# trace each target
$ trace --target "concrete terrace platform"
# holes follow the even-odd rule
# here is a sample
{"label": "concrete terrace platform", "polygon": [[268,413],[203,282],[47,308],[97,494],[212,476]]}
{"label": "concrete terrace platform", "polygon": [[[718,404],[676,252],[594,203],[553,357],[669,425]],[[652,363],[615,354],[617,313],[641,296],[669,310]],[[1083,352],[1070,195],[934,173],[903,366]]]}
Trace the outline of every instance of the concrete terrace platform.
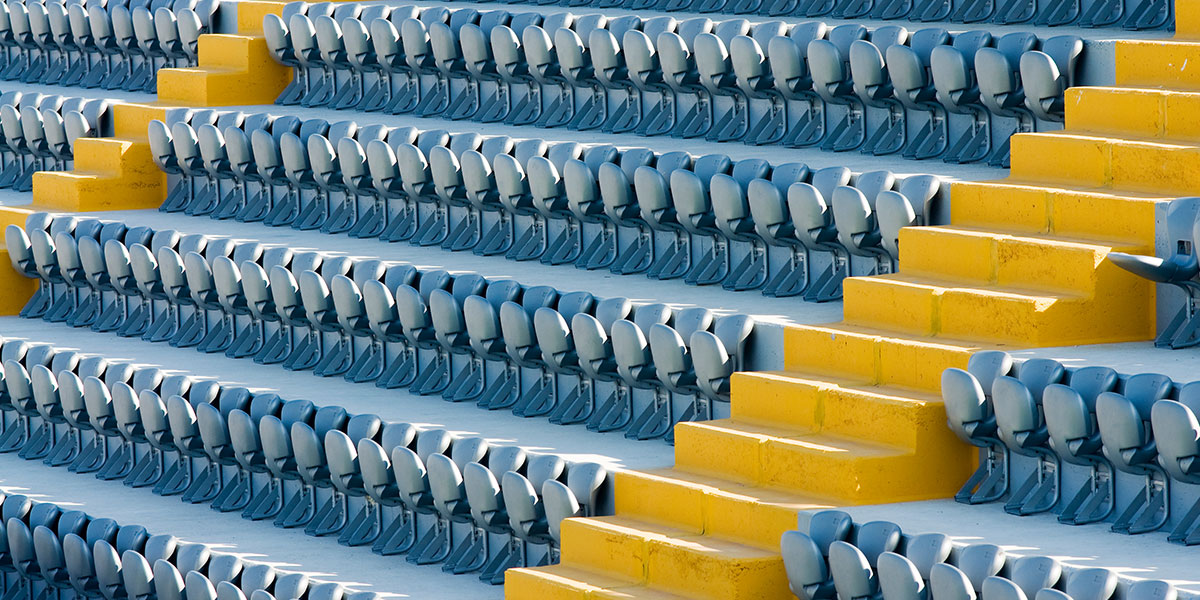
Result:
{"label": "concrete terrace platform", "polygon": [[942,532],[953,538],[956,545],[991,543],[999,545],[1014,556],[1041,555],[1054,557],[1064,564],[1065,569],[1103,567],[1113,570],[1124,580],[1149,579],[1167,580],[1176,586],[1181,598],[1200,598],[1200,573],[1198,548],[1167,543],[1165,532],[1153,532],[1136,536],[1112,533],[1106,523],[1074,527],[1058,523],[1053,513],[1020,517],[1004,513],[1002,502],[971,506],[948,500],[940,500],[845,508],[857,521],[886,520],[898,523],[906,533]]}
{"label": "concrete terrace platform", "polygon": [[336,537],[314,538],[300,531],[274,528],[268,521],[254,522],[242,519],[237,513],[220,513],[203,504],[194,505],[181,502],[178,497],[160,497],[145,489],[133,489],[115,481],[101,481],[90,475],[78,475],[61,468],[49,468],[39,461],[27,462],[12,454],[0,455],[0,493],[29,495],[35,499],[86,511],[90,516],[111,518],[122,524],[144,525],[151,534],[172,534],[183,541],[209,544],[215,551],[238,555],[248,562],[269,564],[283,571],[307,573],[311,580],[342,583],[348,590],[377,592],[384,598],[423,600],[497,600],[503,598],[503,587],[481,583],[476,577],[443,573],[438,566],[418,566],[409,564],[402,556],[384,557],[373,554],[368,548],[348,548],[337,544]]}

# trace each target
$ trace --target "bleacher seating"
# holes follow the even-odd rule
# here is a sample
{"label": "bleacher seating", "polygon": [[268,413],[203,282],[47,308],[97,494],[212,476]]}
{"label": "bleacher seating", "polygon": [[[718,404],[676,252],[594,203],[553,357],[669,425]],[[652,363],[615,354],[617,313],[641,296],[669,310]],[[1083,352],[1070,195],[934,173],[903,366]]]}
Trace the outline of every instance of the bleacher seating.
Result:
{"label": "bleacher seating", "polygon": [[[395,389],[402,386],[419,395],[439,395],[450,402],[473,402],[489,410],[507,409],[523,417],[546,416],[558,424],[585,423],[600,432],[620,430],[641,440],[668,436],[674,422],[710,418],[728,399],[729,376],[740,368],[754,320],[738,315],[717,318],[708,309],[673,310],[665,304],[634,305],[626,298],[597,299],[587,292],[562,293],[547,286],[524,288],[514,280],[490,282],[476,275],[451,276],[444,271],[421,271],[406,265],[387,266],[379,260],[361,261],[246,243],[108,223],[33,215],[26,231],[13,225],[5,232],[10,255],[20,272],[39,279],[43,288],[24,309],[23,316],[115,333],[231,357],[253,357],[256,362]],[[534,370],[538,383],[523,390],[521,369]],[[369,348],[356,354],[353,338],[369,337]],[[577,382],[574,391],[563,392],[557,382],[560,377]],[[336,345],[326,345],[325,333],[337,336]],[[651,396],[634,400],[640,389]],[[130,311],[131,297],[141,305]]]}
{"label": "bleacher seating", "polygon": [[[507,0],[495,3],[295,2],[248,0],[8,0],[0,3],[0,220],[6,228],[0,296],[0,316],[0,600],[373,600],[380,597],[891,600],[1188,600],[1200,593],[1186,553],[1200,541],[1200,383],[1188,382],[1188,357],[1159,361],[1139,341],[1179,350],[1200,344],[1199,200],[1174,198],[1195,188],[1196,8],[1169,0]],[[214,525],[246,536],[218,548]]]}
{"label": "bleacher seating", "polygon": [[0,530],[5,535],[6,547],[0,554],[0,567],[13,577],[5,578],[4,596],[13,597],[43,595],[82,598],[156,597],[163,599],[201,598],[210,600],[254,597],[258,600],[285,598],[320,600],[370,600],[378,595],[371,593],[349,593],[336,583],[311,581],[306,574],[279,570],[268,564],[246,561],[233,554],[215,551],[206,544],[184,542],[169,534],[151,534],[143,525],[121,524],[109,518],[91,516],[84,512],[44,501],[36,502],[26,495],[7,495],[0,506],[4,520]]}
{"label": "bleacher seating", "polygon": [[[951,429],[969,443],[984,448],[988,457],[958,495],[959,501],[974,504],[1002,499],[1007,495],[1005,510],[1018,516],[1058,510],[1060,523],[1080,525],[1113,519],[1112,531],[1133,535],[1158,530],[1176,518],[1168,540],[1189,544],[1200,543],[1196,507],[1184,513],[1172,512],[1171,481],[1192,485],[1198,481],[1191,465],[1199,451],[1200,428],[1195,414],[1200,408],[1197,383],[1178,384],[1162,374],[1144,373],[1122,376],[1109,367],[1090,366],[1068,371],[1060,362],[1036,357],[1016,365],[1006,352],[988,351],[974,354],[966,370],[950,369],[943,374],[942,387]],[[1061,489],[1062,472],[1068,464],[1088,468],[1088,478],[1076,492]],[[1028,456],[1037,462],[1019,486],[1013,478],[1015,456]],[[1141,480],[1140,489],[1120,505],[1117,486],[1124,475]]]}
{"label": "bleacher seating", "polygon": [[[892,273],[898,257],[897,237],[901,227],[931,224],[945,191],[937,176],[915,175],[900,179],[885,169],[855,175],[843,166],[812,170],[802,163],[771,164],[761,159],[734,161],[721,153],[695,157],[683,152],[658,154],[647,148],[632,149],[496,137],[371,126],[232,112],[196,111],[173,124],[152,121],[149,137],[156,162],[166,173],[177,176],[162,210],[385,240],[551,264],[684,281],[696,285],[718,284],[729,290],[761,290],[765,295],[822,301],[839,298],[840,281],[851,273],[850,255],[866,256],[867,272]],[[828,265],[818,274],[810,265],[823,262]],[[826,260],[807,256],[810,252],[830,255]]]}
{"label": "bleacher seating", "polygon": [[943,533],[903,534],[897,524],[885,521],[854,523],[846,512],[832,510],[813,513],[807,531],[787,531],[780,540],[791,592],[803,600],[878,598],[897,600],[975,598],[1056,600],[1067,597],[1077,600],[1163,600],[1177,597],[1176,589],[1168,582],[1143,579],[1118,593],[1118,575],[1106,568],[1082,568],[1067,572],[1056,558],[1041,556],[1010,556],[1002,547],[985,543],[957,546]]}
{"label": "bleacher seating", "polygon": [[916,30],[890,25],[871,31],[856,23],[828,27],[819,21],[792,26],[775,20],[753,25],[743,19],[728,20],[621,17],[559,13],[548,15],[454,9],[292,3],[281,16],[268,15],[263,26],[274,57],[283,64],[296,67],[297,79],[278,99],[281,103],[520,124],[705,139],[860,151],[877,155],[901,153],[910,158],[942,158],[948,162],[1008,165],[1008,138],[1014,131],[1032,131],[1062,120],[1062,93],[1071,85],[1084,42],[1070,34],[1042,40],[1024,31],[995,37],[983,30],[951,35],[942,27]]}
{"label": "bleacher seating", "polygon": [[199,35],[210,33],[220,0],[146,0],[103,2],[76,0],[23,1],[13,0],[0,6],[0,43],[5,49],[0,67],[0,78],[11,81],[83,87],[155,92],[158,68],[196,66]]}
{"label": "bleacher seating", "polygon": [[[4,362],[5,410],[17,412],[17,420],[0,433],[0,450],[106,480],[112,480],[191,503],[207,503],[220,512],[239,512],[246,520],[272,520],[276,527],[301,529],[311,536],[334,536],[345,546],[367,546],[384,555],[407,553],[410,563],[444,563],[445,570],[463,574],[482,570],[482,580],[500,582],[505,568],[553,559],[557,543],[557,521],[573,516],[598,514],[597,496],[607,476],[603,467],[592,463],[568,463],[554,454],[529,455],[519,447],[493,446],[480,437],[457,437],[442,429],[419,429],[408,423],[384,423],[376,414],[351,415],[338,405],[317,406],[306,400],[285,401],[273,394],[251,394],[249,390],[104,360],[50,347],[7,341],[0,349]],[[456,545],[450,521],[470,524],[472,533]],[[507,535],[509,542],[499,548],[489,547],[487,533]],[[267,483],[255,486],[252,473],[270,475]],[[531,557],[527,545],[549,546]],[[385,519],[383,506],[396,508],[396,514]],[[66,425],[65,434],[56,439],[56,425]]]}

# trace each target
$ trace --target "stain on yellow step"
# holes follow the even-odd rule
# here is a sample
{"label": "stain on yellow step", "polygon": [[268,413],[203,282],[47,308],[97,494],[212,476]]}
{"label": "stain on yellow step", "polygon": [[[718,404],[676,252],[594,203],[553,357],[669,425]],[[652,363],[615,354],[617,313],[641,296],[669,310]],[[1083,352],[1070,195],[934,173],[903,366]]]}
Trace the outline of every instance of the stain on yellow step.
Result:
{"label": "stain on yellow step", "polygon": [[781,557],[777,553],[713,536],[699,535],[651,522],[619,516],[565,520],[562,526],[563,549],[562,563],[568,565],[586,565],[622,580],[637,577],[649,587],[694,598],[730,599],[781,598],[780,590],[786,593],[786,578]]}
{"label": "stain on yellow step", "polygon": [[663,523],[691,533],[714,535],[766,549],[777,550],[781,533],[795,528],[797,512],[829,507],[835,504],[832,500],[795,492],[747,485],[679,468],[643,471],[621,471],[614,475],[617,514]]}
{"label": "stain on yellow step", "polygon": [[559,564],[535,569],[520,568],[507,570],[505,577],[505,597],[511,600],[681,600],[685,597],[647,588],[642,585],[634,585],[588,569],[570,565]]}
{"label": "stain on yellow step", "polygon": [[969,356],[978,348],[980,344],[958,340],[915,339],[903,337],[899,332],[891,332],[849,323],[842,323],[830,326],[803,326],[789,327],[784,334],[785,370],[814,372],[861,381],[865,384],[895,385],[935,393],[940,390],[941,371],[948,367],[965,368]]}

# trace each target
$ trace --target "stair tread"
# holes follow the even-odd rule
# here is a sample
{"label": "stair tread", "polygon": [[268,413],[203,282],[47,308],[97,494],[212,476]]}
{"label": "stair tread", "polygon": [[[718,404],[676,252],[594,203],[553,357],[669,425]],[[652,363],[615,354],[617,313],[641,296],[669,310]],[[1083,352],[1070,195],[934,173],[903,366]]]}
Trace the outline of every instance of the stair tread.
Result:
{"label": "stair tread", "polygon": [[835,385],[844,389],[863,392],[874,395],[889,397],[899,401],[905,401],[917,404],[929,402],[936,402],[941,403],[941,396],[925,390],[891,384],[873,384],[863,379],[858,379],[844,376],[824,374],[813,371],[807,371],[800,369],[786,369],[784,370],[747,372],[746,376],[768,376],[807,382]]}
{"label": "stair tread", "polygon": [[1027,136],[1054,137],[1063,137],[1090,140],[1099,140],[1111,143],[1117,143],[1131,145],[1157,146],[1167,150],[1177,150],[1200,149],[1200,140],[1194,140],[1166,137],[1156,137],[1131,133],[1116,134],[1083,130],[1059,130],[1061,131],[1027,133],[1021,134]]}
{"label": "stair tread", "polygon": [[964,184],[969,185],[1004,187],[1021,187],[1040,188],[1052,191],[1075,193],[1085,193],[1111,197],[1115,199],[1144,200],[1158,202],[1173,200],[1175,196],[1158,192],[1143,190],[1124,190],[1106,187],[1063,185],[1059,182],[1049,182],[1015,176],[1001,180],[983,181],[974,181]]}
{"label": "stair tread", "polygon": [[516,572],[517,577],[528,576],[551,579],[558,579],[592,591],[598,589],[611,592],[602,596],[605,598],[624,599],[665,600],[682,600],[686,597],[659,590],[640,584],[631,583],[578,565],[556,564],[530,569],[516,569],[508,571],[506,578]]}
{"label": "stair tread", "polygon": [[678,481],[690,485],[704,487],[708,493],[747,498],[760,503],[792,508],[798,511],[832,506],[832,501],[810,493],[799,493],[794,490],[753,485],[704,473],[691,471],[684,467],[664,467],[656,469],[639,470],[634,473],[639,476],[646,476]]}
{"label": "stair tread", "polygon": [[723,430],[735,433],[762,436],[789,443],[820,452],[836,452],[859,457],[883,457],[911,453],[911,449],[902,448],[886,444],[798,427],[792,427],[760,422],[752,419],[722,419],[700,422],[691,422],[686,425],[716,430]]}
{"label": "stair tread", "polygon": [[916,287],[939,288],[950,290],[964,291],[1022,300],[1046,301],[1051,302],[1089,300],[1090,295],[1065,291],[1052,291],[1007,285],[989,284],[982,284],[972,281],[957,280],[947,277],[937,277],[925,274],[909,275],[902,272],[863,278],[875,281],[892,281],[897,283]]}
{"label": "stair tread", "polygon": [[1076,236],[1023,231],[1013,228],[995,227],[988,225],[949,224],[917,228],[914,230],[923,233],[941,231],[949,233],[978,234],[990,235],[999,238],[1008,238],[1033,242],[1059,244],[1069,247],[1074,247],[1103,252],[1111,250],[1121,251],[1135,248],[1119,240],[1113,240],[1109,243],[1104,243],[1111,240],[1093,239]]}
{"label": "stair tread", "polygon": [[736,560],[775,557],[779,552],[761,548],[715,535],[699,534],[648,519],[619,515],[583,519],[591,526],[609,529],[620,534],[648,536],[661,543],[683,547],[693,552],[698,552],[723,560]]}

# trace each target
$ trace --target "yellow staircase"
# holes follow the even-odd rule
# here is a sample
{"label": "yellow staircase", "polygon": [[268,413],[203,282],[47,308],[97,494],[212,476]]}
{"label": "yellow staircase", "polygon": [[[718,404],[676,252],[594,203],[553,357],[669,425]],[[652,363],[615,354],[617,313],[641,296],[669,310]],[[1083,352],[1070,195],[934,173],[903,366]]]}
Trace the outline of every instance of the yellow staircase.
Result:
{"label": "yellow staircase", "polygon": [[285,2],[269,1],[241,1],[236,4],[238,34],[207,34],[200,37],[198,47],[199,66],[192,68],[162,69],[158,76],[158,93],[160,101],[191,106],[218,106],[272,104],[292,78],[292,70],[275,62],[268,52],[262,33],[263,18],[268,14],[281,14]]}
{"label": "yellow staircase", "polygon": [[974,465],[974,452],[949,435],[939,394],[940,373],[947,367],[963,367],[972,351],[982,347],[1031,347],[1143,340],[1154,336],[1154,286],[1113,266],[1105,257],[1110,250],[1153,253],[1156,204],[1177,196],[1200,192],[1200,40],[1199,10],[1179,2],[1176,40],[1118,43],[1115,87],[1074,89],[1067,92],[1065,132],[1022,134],[1013,139],[1011,176],[1003,181],[954,184],[950,226],[903,229],[899,274],[849,279],[844,286],[844,321],[835,325],[795,327],[785,333],[785,372],[741,373],[734,376],[731,419],[676,426],[676,466],[654,472],[619,472],[615,478],[616,516],[569,520],[563,524],[561,565],[510,570],[505,583],[509,600],[572,598],[791,598],[778,550],[779,533],[795,527],[795,511],[820,506],[891,502],[950,496]]}

